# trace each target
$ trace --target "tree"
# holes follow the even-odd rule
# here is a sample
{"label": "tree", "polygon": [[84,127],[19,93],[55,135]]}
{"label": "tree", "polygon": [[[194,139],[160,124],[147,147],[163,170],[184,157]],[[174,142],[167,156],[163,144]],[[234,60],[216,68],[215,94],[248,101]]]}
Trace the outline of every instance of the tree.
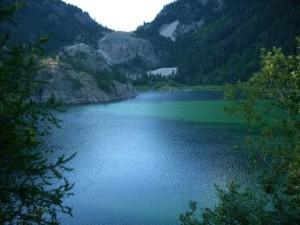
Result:
{"label": "tree", "polygon": [[191,203],[190,211],[180,217],[181,225],[261,225],[293,225],[300,224],[300,39],[298,39],[298,51],[296,55],[285,55],[281,49],[275,48],[270,52],[263,51],[261,61],[261,70],[247,82],[238,84],[229,90],[227,95],[230,99],[234,99],[239,103],[230,111],[244,117],[248,125],[257,135],[247,138],[246,152],[251,156],[253,172],[257,182],[248,188],[242,188],[232,183],[227,190],[217,189],[219,204],[213,209],[205,209],[197,219],[197,208],[196,203]]}
{"label": "tree", "polygon": [[[0,34],[0,224],[59,224],[58,214],[61,212],[71,214],[71,209],[63,204],[63,199],[71,194],[71,190],[73,186],[64,176],[64,172],[71,170],[65,165],[73,156],[69,157],[61,156],[56,159],[50,159],[51,149],[42,149],[42,138],[49,133],[52,127],[59,125],[59,121],[55,118],[53,111],[56,107],[51,102],[42,104],[38,102],[35,96],[41,85],[47,85],[38,79],[37,72],[41,67],[42,48],[40,47],[48,38],[41,38],[38,43],[30,44],[22,44],[12,47],[8,44],[8,34]],[[7,5],[0,5],[0,22],[11,19],[12,14],[19,8],[24,6],[19,3]]]}

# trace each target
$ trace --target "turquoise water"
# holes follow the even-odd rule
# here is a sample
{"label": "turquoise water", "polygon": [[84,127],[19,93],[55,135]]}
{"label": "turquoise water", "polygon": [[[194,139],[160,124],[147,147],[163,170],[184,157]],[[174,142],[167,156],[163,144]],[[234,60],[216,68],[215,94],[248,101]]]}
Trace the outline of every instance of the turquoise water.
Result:
{"label": "turquoise water", "polygon": [[[197,200],[200,207],[214,206],[216,201],[214,184],[225,186],[227,182],[238,179],[243,180],[245,172],[244,163],[233,149],[234,145],[241,142],[244,133],[242,127],[230,124],[230,119],[222,115],[219,105],[224,103],[220,99],[222,95],[217,92],[199,92],[165,93],[143,93],[135,99],[122,102],[104,105],[88,105],[68,107],[65,113],[59,116],[63,119],[62,129],[56,131],[48,142],[54,147],[67,154],[77,151],[77,156],[70,164],[75,170],[68,177],[75,182],[74,195],[65,202],[73,208],[74,218],[62,218],[63,224],[78,225],[173,225],[179,224],[178,219],[179,215],[187,210],[189,200]],[[225,123],[221,123],[220,117],[227,119]],[[214,118],[217,114],[219,118]]]}

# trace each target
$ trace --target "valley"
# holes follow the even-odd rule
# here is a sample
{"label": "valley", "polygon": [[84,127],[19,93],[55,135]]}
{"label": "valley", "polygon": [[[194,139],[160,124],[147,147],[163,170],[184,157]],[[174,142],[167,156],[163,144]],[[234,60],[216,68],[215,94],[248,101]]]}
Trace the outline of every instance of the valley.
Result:
{"label": "valley", "polygon": [[[39,93],[43,101],[54,98],[63,103],[81,103],[106,102],[130,98],[135,96],[134,86],[143,86],[149,89],[158,89],[162,82],[177,83],[181,86],[192,86],[183,90],[193,89],[198,85],[221,85],[247,79],[260,68],[258,61],[261,48],[269,49],[274,46],[281,47],[289,53],[295,46],[295,37],[299,35],[300,23],[297,17],[300,11],[299,4],[291,0],[285,2],[278,0],[273,0],[268,3],[260,1],[254,1],[248,6],[247,1],[241,1],[237,4],[232,4],[230,0],[218,1],[179,0],[165,6],[152,22],[139,26],[135,32],[124,32],[114,31],[102,25],[96,23],[87,13],[76,7],[65,3],[59,0],[53,1],[44,1],[26,0],[26,7],[22,8],[14,18],[19,27],[9,26],[5,24],[0,29],[11,33],[13,42],[22,41],[35,41],[41,36],[49,35],[49,40],[45,47],[47,55],[58,65],[55,70],[51,69],[42,70],[45,74],[40,76],[51,84],[51,88],[47,88]],[[173,90],[176,88],[164,86],[163,90]],[[286,30],[284,37],[280,33],[281,28]],[[265,11],[266,7],[273,8],[272,12]],[[65,81],[56,86],[57,79]],[[284,15],[284,20],[279,20],[279,15]],[[55,74],[64,74],[58,78]],[[72,94],[73,100],[67,100]],[[78,95],[85,95],[80,100]],[[44,64],[45,68],[52,65]],[[87,77],[85,82],[81,77]],[[50,30],[46,29],[50,23]],[[88,89],[94,90],[90,94]],[[27,30],[34,31],[29,34]],[[123,87],[120,83],[126,83]],[[265,32],[264,26],[268,28]]]}
{"label": "valley", "polygon": [[[300,0],[185,0],[163,1],[68,0],[72,5],[62,0],[0,0],[0,225],[209,225],[299,225],[300,213]],[[132,16],[145,18],[156,5],[160,6],[151,21],[143,22],[132,31],[124,31],[122,27],[130,27]],[[111,19],[120,21],[121,30],[115,30],[100,23],[94,13],[100,11]],[[131,13],[130,17],[122,17],[124,11]],[[111,10],[106,12],[105,4],[109,5]],[[140,7],[138,12],[134,6],[141,3]]]}

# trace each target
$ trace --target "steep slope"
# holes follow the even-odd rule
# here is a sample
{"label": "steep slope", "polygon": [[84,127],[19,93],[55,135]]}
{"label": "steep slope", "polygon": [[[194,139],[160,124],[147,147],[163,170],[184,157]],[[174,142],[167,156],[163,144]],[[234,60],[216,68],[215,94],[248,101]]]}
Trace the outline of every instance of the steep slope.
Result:
{"label": "steep slope", "polygon": [[182,82],[194,84],[197,83],[206,84],[234,82],[240,79],[246,79],[259,68],[259,58],[260,50],[262,47],[269,49],[275,46],[281,47],[286,51],[292,51],[295,46],[295,38],[300,35],[300,1],[292,0],[270,0],[266,1],[256,0],[242,0],[238,1],[232,0],[178,0],[165,7],[152,23],[142,25],[135,33],[139,36],[148,39],[163,58],[165,66],[175,66],[179,68],[177,80]]}
{"label": "steep slope", "polygon": [[134,34],[130,33],[122,32],[110,32],[112,33],[107,33],[104,37],[99,40],[98,43],[99,52],[105,57],[108,64],[116,65],[125,64],[135,59],[136,58],[140,58],[144,62],[150,66],[154,66],[160,63],[157,55],[155,53],[152,45],[146,40],[141,38],[137,38]]}
{"label": "steep slope", "polygon": [[[10,39],[14,41],[22,41],[20,42],[34,41],[42,35],[49,35],[49,41],[46,47],[46,49],[52,52],[57,50],[61,47],[72,44],[75,42],[83,42],[96,45],[97,40],[103,36],[103,32],[108,31],[108,29],[98,24],[90,17],[88,13],[84,12],[80,9],[72,5],[67,4],[60,0],[24,0],[25,6],[16,13],[13,19],[16,25],[6,24],[2,24],[0,28],[1,31],[8,31],[10,34]],[[5,4],[15,2],[12,0],[2,0],[0,4]]]}
{"label": "steep slope", "polygon": [[39,79],[47,83],[43,85],[35,96],[36,100],[43,102],[54,99],[58,102],[69,104],[96,103],[103,103],[131,98],[136,96],[136,93],[131,84],[118,82],[116,79],[107,79],[108,73],[102,73],[94,74],[88,73],[82,70],[77,70],[69,64],[65,63],[50,58],[43,61],[43,69],[39,71]]}
{"label": "steep slope", "polygon": [[[91,103],[115,101],[133,97],[136,95],[133,87],[129,84],[127,79],[116,71],[107,61],[99,51],[98,42],[105,35],[112,32],[108,29],[98,24],[86,13],[74,6],[66,4],[60,0],[24,0],[25,6],[16,12],[13,18],[14,24],[8,23],[0,25],[0,33],[9,32],[9,39],[11,44],[20,43],[34,42],[44,35],[50,35],[46,48],[47,59],[42,62],[43,67],[38,73],[38,78],[47,83],[47,85],[43,86],[35,96],[39,101],[45,101],[53,98],[62,103]],[[7,5],[14,2],[14,0],[3,0],[0,4]]]}
{"label": "steep slope", "polygon": [[[23,0],[25,6],[17,11],[13,19],[16,24],[6,23],[0,25],[0,32],[9,32],[11,41],[16,42],[21,42],[35,41],[42,36],[49,35],[49,40],[45,48],[53,55],[63,52],[66,46],[78,50],[81,46],[81,52],[83,55],[88,51],[97,51],[97,59],[100,64],[108,64],[105,69],[109,66],[122,65],[130,64],[127,68],[135,70],[133,63],[140,61],[140,65],[137,67],[150,68],[154,67],[160,63],[159,57],[155,54],[153,46],[147,40],[136,37],[133,33],[119,32],[114,32],[109,29],[98,24],[85,12],[75,6],[65,3],[61,0]],[[14,2],[14,0],[2,0],[1,4],[6,4]],[[73,61],[70,56],[68,62]],[[89,65],[92,67],[98,66],[96,65]],[[97,61],[93,60],[94,64]]]}

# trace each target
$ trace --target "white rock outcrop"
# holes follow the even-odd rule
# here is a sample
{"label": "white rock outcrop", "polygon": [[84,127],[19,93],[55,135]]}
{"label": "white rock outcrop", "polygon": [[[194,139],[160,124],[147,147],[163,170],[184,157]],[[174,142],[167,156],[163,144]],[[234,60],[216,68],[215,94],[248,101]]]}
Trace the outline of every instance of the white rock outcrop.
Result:
{"label": "white rock outcrop", "polygon": [[159,28],[159,33],[162,37],[163,36],[167,38],[170,38],[172,41],[176,41],[176,37],[175,32],[176,31],[179,24],[179,21],[177,20],[169,24],[166,24],[162,25],[160,29]]}
{"label": "white rock outcrop", "polygon": [[187,33],[196,31],[200,29],[201,29],[204,24],[204,19],[197,21],[189,23],[190,24],[184,24],[177,20],[169,24],[163,24],[159,30],[159,34],[164,37],[169,38],[173,41],[176,41],[177,37],[181,35],[183,35]]}

